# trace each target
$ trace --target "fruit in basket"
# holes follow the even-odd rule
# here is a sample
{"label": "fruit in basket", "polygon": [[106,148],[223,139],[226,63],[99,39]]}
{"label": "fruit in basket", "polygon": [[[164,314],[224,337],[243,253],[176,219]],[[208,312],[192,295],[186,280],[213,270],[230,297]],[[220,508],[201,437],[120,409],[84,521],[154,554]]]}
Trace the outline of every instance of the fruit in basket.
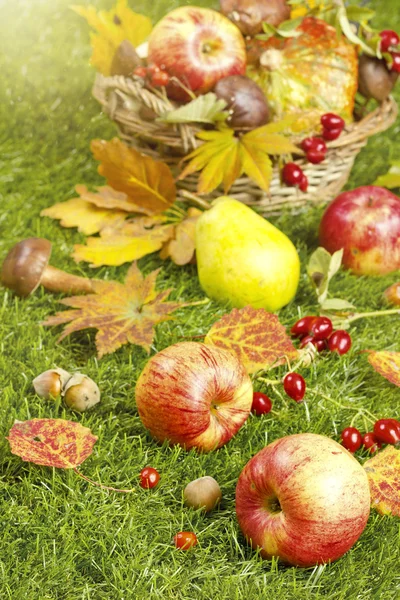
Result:
{"label": "fruit in basket", "polygon": [[287,236],[243,203],[225,195],[212,202],[212,208],[204,212],[199,218],[196,225],[196,253],[199,279],[202,287],[208,296],[218,301],[239,308],[247,305],[274,311],[289,303],[295,295],[299,281],[300,263],[296,249]]}
{"label": "fruit in basket", "polygon": [[228,125],[234,129],[251,130],[268,123],[269,119],[269,108],[263,92],[259,86],[251,79],[243,75],[231,75],[218,81],[213,90],[218,98],[224,100],[227,104],[227,109],[229,113],[227,120]]}
{"label": "fruit in basket", "polygon": [[220,0],[220,11],[224,14],[237,25],[243,34],[247,36],[252,36],[262,32],[263,29],[262,24],[265,22],[276,27],[282,22],[290,18],[290,8],[285,0]]}
{"label": "fruit in basket", "polygon": [[235,355],[218,347],[195,342],[181,342],[168,347],[155,355],[149,360],[141,374],[136,386],[136,401],[140,418],[143,424],[157,440],[163,442],[167,440],[171,443],[180,445],[188,449],[194,447],[202,451],[208,451],[218,448],[230,440],[237,432],[249,416],[253,397],[252,383],[246,369]]}
{"label": "fruit in basket", "polygon": [[148,54],[148,61],[162,68],[172,79],[166,89],[169,97],[179,100],[187,100],[191,98],[187,90],[193,92],[197,95],[209,92],[220,79],[229,75],[244,75],[246,70],[246,57],[245,44],[240,31],[229,19],[222,14],[214,10],[192,6],[182,6],[170,12],[156,24],[149,37]]}
{"label": "fruit in basket", "polygon": [[395,85],[399,74],[389,69],[385,60],[363,54],[359,57],[359,77],[358,88],[360,93],[367,99],[372,98],[382,103],[391,93]]}
{"label": "fruit in basket", "polygon": [[285,436],[273,442],[256,454],[247,464],[240,475],[236,490],[236,511],[239,525],[254,549],[259,548],[263,557],[268,558],[276,556],[286,563],[303,567],[307,567],[336,560],[349,550],[357,540],[366,526],[370,510],[370,495],[368,479],[365,471],[355,458],[337,442],[324,436],[308,433]]}
{"label": "fruit in basket", "polygon": [[[356,48],[342,36],[338,37],[335,29],[323,21],[312,17],[306,17],[296,30],[301,33],[298,37],[285,38],[274,36],[266,40],[254,40],[248,44],[248,66],[247,75],[254,79],[264,91],[274,116],[279,119],[288,114],[295,114],[300,117],[305,129],[311,131],[319,128],[319,122],[322,114],[329,112],[338,114],[348,122],[352,120],[355,96],[357,88],[358,61]],[[257,50],[260,57],[257,62]]]}
{"label": "fruit in basket", "polygon": [[361,275],[382,275],[400,269],[400,198],[386,189],[378,186],[362,186],[354,190],[341,193],[327,208],[324,213],[320,224],[319,235],[320,245],[331,253],[344,248],[342,264],[356,274]]}

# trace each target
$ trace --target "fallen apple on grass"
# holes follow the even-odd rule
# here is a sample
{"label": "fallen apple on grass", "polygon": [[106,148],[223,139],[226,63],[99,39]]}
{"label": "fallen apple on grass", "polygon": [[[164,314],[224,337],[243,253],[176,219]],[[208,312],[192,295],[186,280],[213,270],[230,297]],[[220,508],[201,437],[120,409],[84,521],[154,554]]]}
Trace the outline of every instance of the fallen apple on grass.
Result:
{"label": "fallen apple on grass", "polygon": [[319,234],[320,244],[331,253],[344,248],[342,264],[358,275],[383,275],[391,272],[400,269],[400,198],[386,189],[378,186],[362,186],[351,191],[343,192],[329,205],[323,215],[320,225]]}
{"label": "fallen apple on grass", "polygon": [[217,347],[195,342],[181,342],[168,347],[152,357],[143,370],[136,385],[136,401],[141,421],[154,438],[162,442],[166,440],[173,444],[177,444],[188,449],[194,447],[201,451],[208,451],[218,448],[230,440],[237,432],[249,416],[253,397],[252,383],[244,367],[236,356]]}
{"label": "fallen apple on grass", "polygon": [[241,530],[254,549],[260,548],[261,555],[266,558],[277,556],[286,564],[307,567],[336,560],[351,548],[364,530],[370,511],[370,492],[366,473],[356,459],[343,447],[328,437],[309,433],[286,436],[275,441],[256,454],[247,464],[240,475],[236,490],[236,513]]}

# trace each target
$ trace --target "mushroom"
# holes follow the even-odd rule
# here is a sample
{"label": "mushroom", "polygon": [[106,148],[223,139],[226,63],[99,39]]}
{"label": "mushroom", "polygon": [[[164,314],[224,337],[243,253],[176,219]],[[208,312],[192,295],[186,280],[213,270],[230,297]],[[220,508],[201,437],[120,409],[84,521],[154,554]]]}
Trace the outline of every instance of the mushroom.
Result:
{"label": "mushroom", "polygon": [[52,292],[85,293],[94,292],[93,282],[98,280],[72,275],[49,265],[52,245],[47,239],[33,237],[21,241],[10,250],[3,263],[1,274],[1,283],[15,292],[18,296],[25,297],[34,292],[40,284]]}

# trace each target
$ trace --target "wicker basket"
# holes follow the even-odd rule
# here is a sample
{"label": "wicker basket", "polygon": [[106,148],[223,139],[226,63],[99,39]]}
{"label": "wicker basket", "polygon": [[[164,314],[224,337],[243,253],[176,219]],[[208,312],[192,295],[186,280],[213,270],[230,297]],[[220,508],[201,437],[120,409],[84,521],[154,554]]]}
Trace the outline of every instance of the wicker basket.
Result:
{"label": "wicker basket", "polygon": [[[309,180],[308,192],[304,193],[293,187],[285,187],[280,180],[278,166],[274,167],[273,177],[269,192],[265,193],[251,180],[246,177],[238,178],[228,194],[248,204],[256,204],[263,215],[277,214],[285,207],[297,207],[310,203],[321,203],[330,201],[338,194],[347,181],[355,159],[362,147],[366,145],[369,137],[390,127],[396,120],[398,109],[396,102],[391,97],[361,120],[348,126],[339,139],[328,143],[328,159],[317,165],[310,164],[304,158],[296,161],[303,169]],[[93,89],[93,95],[99,101],[107,115],[117,124],[121,138],[140,149],[144,153],[165,160],[177,174],[177,165],[183,156],[198,146],[199,142],[195,135],[199,128],[194,125],[176,125],[164,124],[155,120],[154,115],[159,116],[175,108],[174,104],[160,93],[154,93],[144,88],[142,82],[120,76],[108,77],[97,75]],[[193,174],[180,183],[180,189],[196,193],[197,175]],[[217,190],[207,198],[216,197],[222,193]]]}

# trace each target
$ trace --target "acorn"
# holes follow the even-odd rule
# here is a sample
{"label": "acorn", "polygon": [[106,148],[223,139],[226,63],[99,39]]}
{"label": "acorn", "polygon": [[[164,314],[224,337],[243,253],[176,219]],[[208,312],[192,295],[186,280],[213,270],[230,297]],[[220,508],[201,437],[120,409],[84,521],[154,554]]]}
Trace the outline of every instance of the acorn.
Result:
{"label": "acorn", "polygon": [[222,496],[220,487],[217,481],[212,476],[204,476],[189,483],[184,490],[184,499],[186,505],[195,509],[203,509],[207,512],[211,511],[219,502]]}
{"label": "acorn", "polygon": [[47,400],[59,398],[66,384],[71,377],[70,373],[60,368],[56,368],[47,370],[36,377],[33,381],[33,386],[37,395]]}
{"label": "acorn", "polygon": [[399,74],[388,69],[385,59],[380,59],[362,54],[359,58],[359,67],[358,72],[359,76],[358,89],[363,96],[368,99],[372,98],[381,103],[390,95],[396,83]]}
{"label": "acorn", "polygon": [[265,22],[276,27],[284,21],[290,18],[290,8],[285,0],[220,0],[220,9],[222,13],[235,23],[245,36],[253,36],[263,31],[262,23]]}
{"label": "acorn", "polygon": [[100,391],[96,383],[92,379],[85,375],[80,373],[74,373],[63,390],[62,394],[65,404],[70,408],[79,412],[84,412],[99,402],[100,402]]}
{"label": "acorn", "polygon": [[251,79],[243,75],[232,75],[219,80],[215,86],[213,91],[219,99],[225,100],[229,114],[227,120],[227,124],[235,129],[246,130],[251,130],[268,123],[270,117],[270,113],[266,98],[261,88]]}

